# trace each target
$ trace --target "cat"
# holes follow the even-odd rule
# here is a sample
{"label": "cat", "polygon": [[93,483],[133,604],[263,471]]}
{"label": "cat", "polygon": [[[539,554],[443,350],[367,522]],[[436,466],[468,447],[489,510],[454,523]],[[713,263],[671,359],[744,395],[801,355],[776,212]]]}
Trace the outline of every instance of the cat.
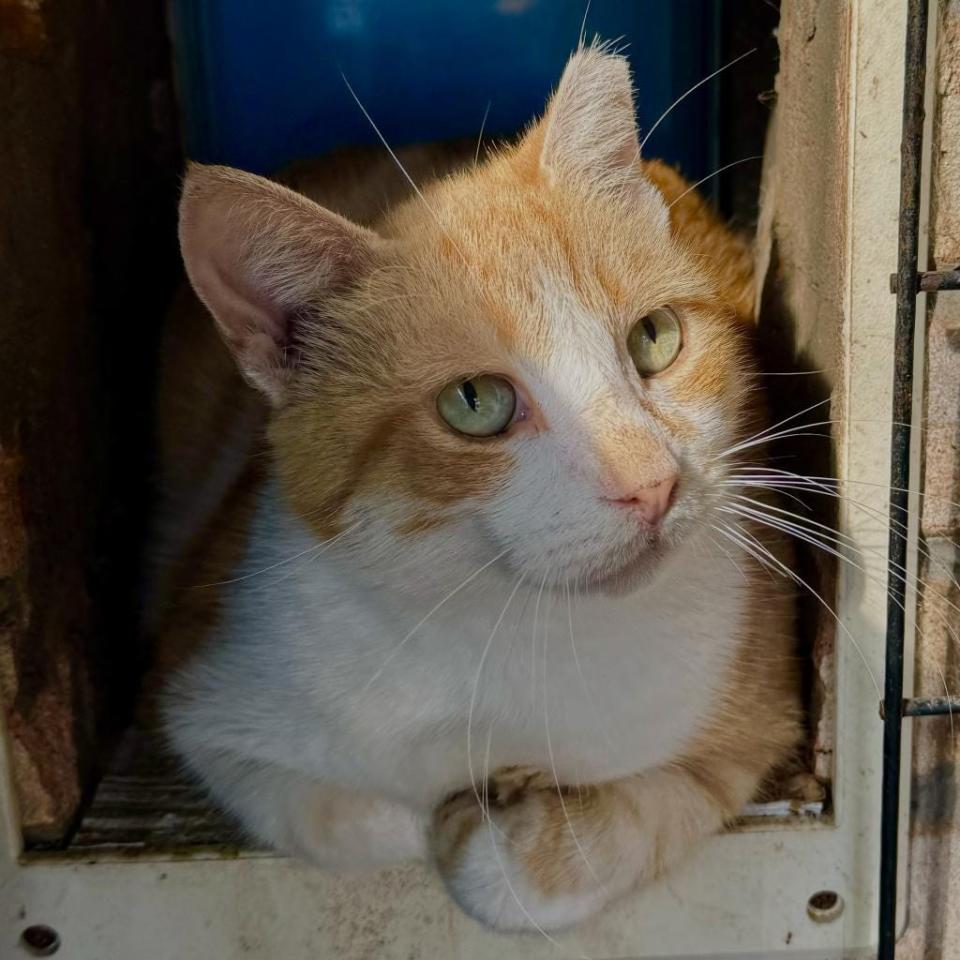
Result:
{"label": "cat", "polygon": [[[674,169],[639,156],[632,78],[624,56],[595,43],[574,52],[542,116],[519,138],[476,163],[408,152],[416,187],[376,163],[342,161],[298,189],[224,167],[189,165],[182,191],[180,237],[185,268],[199,301],[183,300],[168,338],[160,397],[164,573],[157,588],[162,725],[171,746],[217,801],[260,841],[333,870],[420,859],[433,863],[452,898],[469,914],[497,930],[556,930],[578,922],[675,864],[738,815],[769,773],[796,750],[802,729],[790,586],[717,534],[734,447],[763,427],[763,400],[754,375],[752,254]],[[764,529],[740,521],[737,536],[785,556]],[[424,173],[437,160],[440,175],[427,184]]]}

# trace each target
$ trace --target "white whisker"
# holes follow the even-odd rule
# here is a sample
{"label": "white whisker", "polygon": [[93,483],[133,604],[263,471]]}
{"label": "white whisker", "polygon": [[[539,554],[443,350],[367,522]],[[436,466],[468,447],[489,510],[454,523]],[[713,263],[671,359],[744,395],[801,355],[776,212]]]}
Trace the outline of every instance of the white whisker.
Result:
{"label": "white whisker", "polygon": [[543,652],[544,725],[548,757],[555,784],[559,802],[571,837],[589,872],[600,889],[607,895],[606,886],[595,871],[576,833],[566,805],[557,769],[550,730],[548,705],[549,694],[547,666],[548,646],[548,628],[549,620],[544,625]]}
{"label": "white whisker", "polygon": [[341,71],[341,76],[348,90],[359,108],[382,144],[402,174],[446,237],[457,251],[465,265],[469,267],[469,262],[466,256],[450,234],[447,227],[427,200],[423,192],[405,168],[358,97],[345,75]]}
{"label": "white whisker", "polygon": [[585,42],[585,35],[586,25],[591,6],[592,0],[587,0],[582,20],[579,34],[578,45],[579,49],[583,47]]}
{"label": "white whisker", "polygon": [[754,47],[725,64],[692,86],[672,103],[660,116],[649,129],[641,141],[637,151],[637,157],[641,156],[644,147],[654,132],[672,111],[679,104],[697,89],[737,63],[756,52],[758,48]]}
{"label": "white whisker", "polygon": [[470,782],[485,817],[488,809],[481,799],[474,773],[472,755],[472,726],[481,675],[488,655],[496,635],[516,594],[522,586],[526,574],[522,574],[517,581],[493,627],[480,658],[473,686],[468,712],[466,736],[466,747]]}
{"label": "white whisker", "polygon": [[381,666],[363,687],[361,691],[366,691],[382,674],[388,665],[396,656],[405,645],[429,619],[436,612],[482,573],[496,562],[504,557],[509,551],[505,549],[481,566],[429,610],[427,614],[414,626],[392,650],[385,659]]}
{"label": "white whisker", "polygon": [[588,686],[577,651],[574,636],[573,613],[569,587],[567,593],[567,601],[568,623],[571,651],[575,667],[578,674],[585,698],[594,716],[598,730],[612,752],[614,748],[613,743],[606,726],[602,721],[602,715]]}
{"label": "white whisker", "polygon": [[[865,551],[883,561],[889,569],[894,570],[905,588],[908,584],[918,588],[927,585],[923,579],[911,573],[907,567],[890,559],[884,552],[872,547],[858,543],[855,538],[828,525],[777,506],[765,503],[743,495],[735,495],[734,500],[751,504],[751,507],[741,508],[754,518],[762,521],[769,520],[780,524],[777,528],[789,533],[795,532],[829,538],[831,542],[855,551]],[[952,587],[960,591],[960,585],[946,565],[936,560],[924,546],[918,543],[916,548],[921,555],[945,574]],[[894,519],[891,524],[894,528],[891,532],[902,539],[908,539],[909,531],[906,525]],[[868,514],[886,522],[887,517],[860,502],[838,497],[863,508]],[[960,606],[948,600],[946,604],[960,615]],[[770,517],[766,511],[772,511],[783,517],[795,518],[790,520]],[[849,557],[837,555],[847,562],[851,562]]]}
{"label": "white whisker", "polygon": [[948,701],[948,713],[951,739],[950,742],[950,751],[955,750],[955,733],[954,712],[951,700],[951,695],[945,675],[939,664],[935,664],[935,668],[939,676],[944,690],[944,694]]}
{"label": "white whisker", "polygon": [[746,572],[743,568],[733,557],[732,553],[728,550],[712,535],[708,535],[711,543],[723,553],[740,575],[743,581],[748,581]]}
{"label": "white whisker", "polygon": [[520,899],[510,880],[498,848],[494,832],[492,819],[487,818],[486,823],[493,853],[498,865],[506,887],[524,916],[535,930],[558,949],[561,949],[561,945],[541,927],[531,915]]}
{"label": "white whisker", "polygon": [[[889,585],[878,575],[830,544],[849,548],[854,539],[827,526],[805,518],[800,519],[828,532],[813,531],[801,525],[767,515],[761,511],[748,508],[732,508],[726,511],[745,517],[795,537],[843,561],[864,575],[868,580],[883,587],[896,605],[906,614],[907,610],[905,603],[889,592]],[[888,560],[889,575],[897,578],[905,589],[908,584],[917,589],[925,583],[922,579],[914,575],[904,566]],[[939,616],[942,624],[954,643],[960,643],[960,638],[943,611],[931,611]],[[881,558],[885,557],[880,551],[866,547],[867,552]],[[917,624],[916,630],[921,638],[926,634]],[[960,608],[947,600],[948,605],[960,613]],[[951,694],[946,688],[946,681],[941,675],[948,698]],[[779,509],[779,513],[790,513]]]}
{"label": "white whisker", "polygon": [[[722,481],[722,485],[739,488],[750,487],[773,490],[782,494],[785,485],[791,489],[802,490],[819,495],[829,496],[849,504],[884,524],[889,524],[895,534],[906,540],[908,528],[903,522],[889,518],[887,514],[856,499],[827,486],[822,481],[827,478],[806,478],[799,474],[789,474],[785,481],[765,479],[761,474],[761,479],[756,480],[749,476],[737,475],[736,479]],[[934,568],[940,570],[955,587],[960,590],[960,585],[954,577],[950,569],[941,561],[937,560],[922,542],[917,542],[916,548],[920,555],[929,561]],[[945,542],[960,550],[960,545],[951,540],[944,538]],[[895,507],[905,515],[909,512],[907,508]],[[775,471],[780,474],[786,471]]]}
{"label": "white whisker", "polygon": [[832,439],[832,434],[812,431],[814,427],[827,426],[840,422],[835,420],[827,420],[810,423],[798,424],[789,428],[771,433],[767,432],[739,443],[711,459],[716,460],[722,459],[746,449],[748,449],[781,439],[809,436]]}
{"label": "white whisker", "polygon": [[361,525],[360,520],[345,530],[331,538],[320,542],[294,555],[247,574],[225,580],[202,584],[193,585],[190,589],[203,589],[213,587],[224,586],[246,581],[293,562],[305,556],[322,554],[327,549],[356,529]]}
{"label": "white whisker", "polygon": [[[744,439],[741,443],[748,443],[761,437],[794,420],[813,410],[818,408],[830,402],[830,398],[827,398],[811,405],[798,412],[788,416],[758,432]],[[735,452],[735,448],[731,448],[711,459],[721,459]]]}
{"label": "white whisker", "polygon": [[861,646],[837,614],[824,598],[805,581],[773,555],[756,537],[739,527],[735,531],[726,525],[716,528],[717,530],[735,542],[760,561],[760,556],[764,555],[790,579],[804,587],[828,612],[851,643],[865,667],[878,698],[878,702],[882,704],[883,696],[877,680]]}
{"label": "white whisker", "polygon": [[716,170],[692,184],[685,191],[675,198],[668,206],[668,210],[681,200],[691,192],[707,181],[733,167],[751,161],[764,159],[762,155],[752,155],[729,163]]}
{"label": "white whisker", "polygon": [[534,610],[531,659],[531,705],[535,704],[536,700],[536,685],[537,677],[536,666],[537,630],[540,605],[548,576],[549,570],[543,576],[536,599]]}
{"label": "white whisker", "polygon": [[489,114],[492,105],[492,101],[488,99],[480,127],[477,142],[474,159],[474,166],[478,165],[483,135]]}
{"label": "white whisker", "polygon": [[887,491],[905,492],[923,499],[928,499],[951,506],[960,508],[960,503],[947,498],[927,493],[923,491],[911,488],[893,487],[886,483],[875,481],[867,481],[846,477],[842,481],[836,478],[821,476],[808,476],[770,468],[753,467],[757,472],[764,471],[782,474],[800,481],[818,481],[823,483],[848,484],[881,488]]}

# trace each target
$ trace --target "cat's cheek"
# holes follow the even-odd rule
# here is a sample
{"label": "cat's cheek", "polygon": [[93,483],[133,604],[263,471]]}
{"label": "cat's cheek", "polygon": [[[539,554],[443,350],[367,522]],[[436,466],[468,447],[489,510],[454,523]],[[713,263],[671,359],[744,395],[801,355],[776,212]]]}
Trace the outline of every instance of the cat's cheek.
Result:
{"label": "cat's cheek", "polygon": [[715,457],[732,443],[738,431],[738,419],[733,411],[719,403],[702,403],[689,405],[685,412],[687,428],[678,445],[684,454],[683,458],[699,470],[707,470]]}

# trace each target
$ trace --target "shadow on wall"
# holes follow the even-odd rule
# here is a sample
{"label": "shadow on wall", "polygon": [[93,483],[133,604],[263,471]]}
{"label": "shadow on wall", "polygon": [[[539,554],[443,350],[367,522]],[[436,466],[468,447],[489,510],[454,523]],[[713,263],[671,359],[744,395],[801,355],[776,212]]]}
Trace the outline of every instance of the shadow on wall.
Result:
{"label": "shadow on wall", "polygon": [[[834,384],[828,371],[818,370],[814,359],[798,347],[795,317],[786,305],[779,243],[772,239],[759,312],[757,345],[768,396],[771,425],[784,422],[784,430],[806,423],[819,425],[769,444],[770,464],[776,469],[794,472],[806,477],[836,477],[836,463],[832,426],[823,423],[836,415],[830,402]],[[832,779],[832,736],[824,717],[832,712],[832,690],[827,679],[833,671],[836,624],[812,591],[833,607],[836,596],[837,558],[795,537],[789,537],[795,558],[794,572],[809,588],[797,583],[797,640],[810,728],[808,763],[819,776]],[[808,525],[810,521],[837,529],[839,501],[833,496],[792,488],[779,507],[800,513]]]}

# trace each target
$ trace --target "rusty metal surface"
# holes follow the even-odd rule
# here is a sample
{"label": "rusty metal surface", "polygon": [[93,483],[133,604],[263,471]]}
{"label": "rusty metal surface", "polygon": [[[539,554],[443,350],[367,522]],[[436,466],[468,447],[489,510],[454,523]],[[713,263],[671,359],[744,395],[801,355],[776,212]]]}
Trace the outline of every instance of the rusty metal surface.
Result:
{"label": "rusty metal surface", "polygon": [[936,697],[934,698],[917,698],[904,700],[903,705],[902,715],[908,717],[924,717],[960,714],[960,697]]}
{"label": "rusty metal surface", "polygon": [[[951,270],[929,271],[916,273],[914,288],[916,292],[934,292],[952,290],[960,290],[960,265],[956,268]],[[890,285],[891,293],[897,293],[899,284],[898,274],[890,274]]]}
{"label": "rusty metal surface", "polygon": [[175,218],[179,160],[163,0],[131,4],[77,0],[0,0],[0,171],[0,274],[4,286],[0,306],[0,710],[4,711],[21,826],[28,843],[62,842],[70,831],[100,757],[131,707],[140,657],[136,635],[140,601],[137,577],[147,505],[155,344],[166,299],[177,270]]}

